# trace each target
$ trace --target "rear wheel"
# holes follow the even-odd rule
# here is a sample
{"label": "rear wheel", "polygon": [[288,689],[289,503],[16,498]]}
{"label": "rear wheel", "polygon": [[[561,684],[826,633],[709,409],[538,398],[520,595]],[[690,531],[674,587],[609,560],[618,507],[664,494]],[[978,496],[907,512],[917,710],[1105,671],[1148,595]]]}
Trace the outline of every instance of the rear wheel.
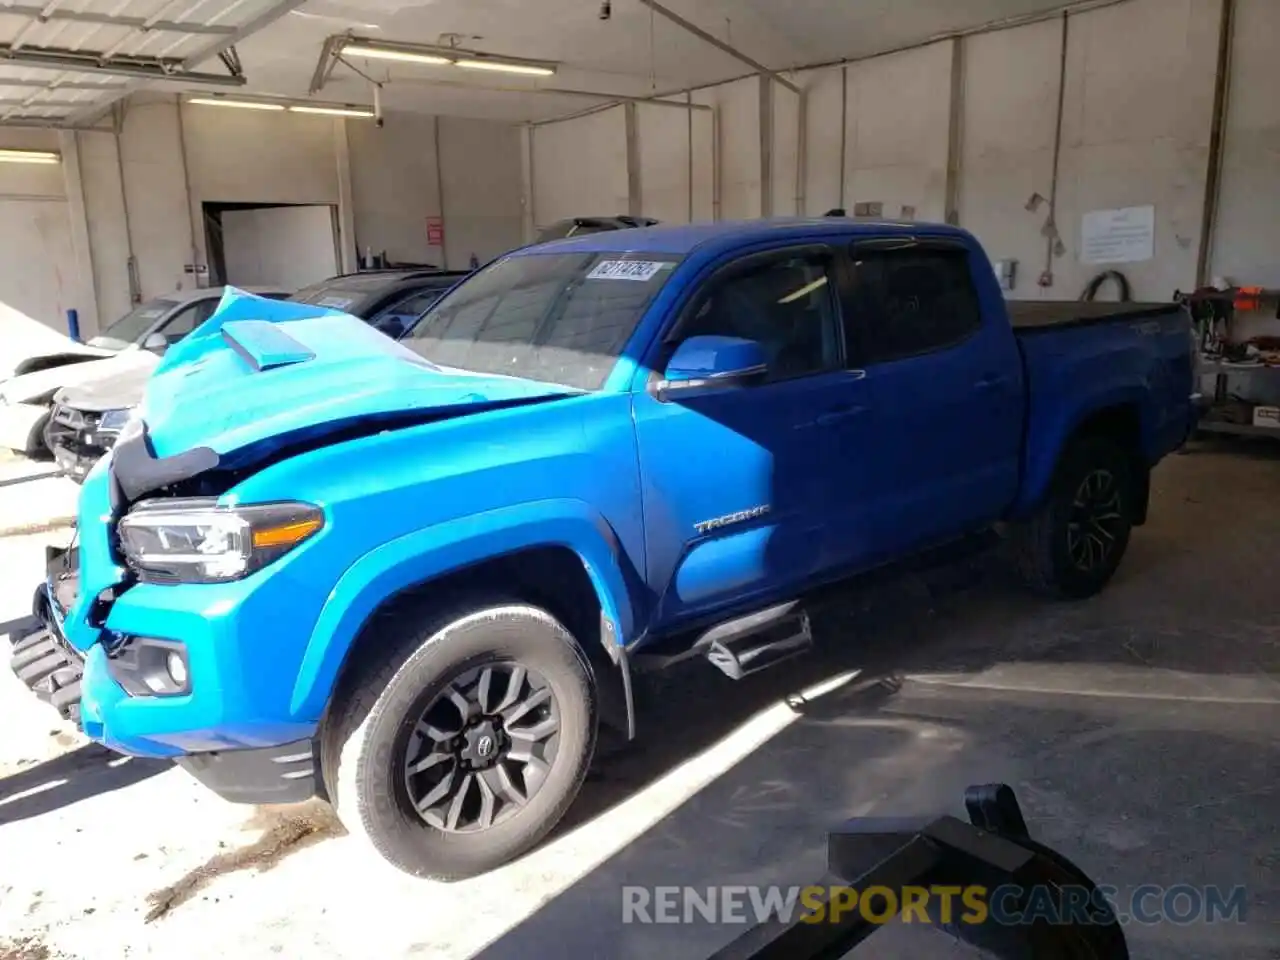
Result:
{"label": "rear wheel", "polygon": [[400,635],[390,644],[398,652],[383,665],[355,676],[325,727],[323,764],[329,794],[347,831],[366,839],[386,860],[412,875],[450,880],[474,876],[502,865],[529,850],[555,826],[576,796],[590,762],[595,743],[596,709],[590,668],[571,634],[544,610],[519,603],[496,603],[408,624],[403,616],[384,621]]}
{"label": "rear wheel", "polygon": [[1019,569],[1029,586],[1044,595],[1080,600],[1098,593],[1110,581],[1126,552],[1131,533],[1134,504],[1134,487],[1130,459],[1116,443],[1104,438],[1089,438],[1073,444],[1065,454],[1046,501],[1036,516],[1013,529],[1013,544]]}

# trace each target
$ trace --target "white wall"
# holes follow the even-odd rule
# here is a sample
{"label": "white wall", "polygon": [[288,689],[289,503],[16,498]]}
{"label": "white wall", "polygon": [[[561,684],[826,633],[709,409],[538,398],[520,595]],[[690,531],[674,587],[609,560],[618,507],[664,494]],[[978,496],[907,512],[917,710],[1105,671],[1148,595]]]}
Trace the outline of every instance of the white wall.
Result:
{"label": "white wall", "polygon": [[1273,0],[1238,0],[1229,107],[1226,119],[1223,179],[1212,260],[1212,275],[1229,277],[1239,282],[1280,288],[1280,83],[1277,79],[1277,40],[1280,36],[1280,4]]}
{"label": "white wall", "polygon": [[694,101],[715,107],[718,115],[717,152],[719,183],[719,204],[718,219],[729,220],[762,216],[762,191],[760,154],[760,84],[756,77],[695,92]]}
{"label": "white wall", "polygon": [[439,118],[439,139],[446,260],[450,269],[466,269],[473,256],[482,264],[522,243],[521,141],[518,127],[478,120]]}
{"label": "white wall", "polygon": [[226,266],[226,282],[239,286],[267,286],[285,290],[297,289],[317,282],[338,272],[337,251],[336,208],[331,205],[299,205],[223,211],[221,215]]}
{"label": "white wall", "polygon": [[618,107],[572,120],[535,127],[532,132],[533,215],[535,229],[541,229],[559,220],[576,216],[607,216],[627,213],[629,209],[629,190],[625,109]]}
{"label": "white wall", "polygon": [[[62,164],[0,163],[0,323],[19,316],[34,318],[60,330],[66,330],[65,310],[77,306],[78,283],[64,168]],[[0,148],[58,151],[60,145],[56,132],[44,130],[0,130]],[[0,361],[5,347],[0,343]]]}
{"label": "white wall", "polygon": [[[204,282],[184,266],[207,263],[203,202],[322,204],[339,208],[340,244],[350,254],[368,247],[395,260],[465,268],[474,253],[482,262],[520,243],[521,191],[518,127],[488,121],[442,120],[438,131],[433,117],[390,112],[383,128],[362,120],[179,104],[173,96],[147,95],[131,100],[118,135],[106,129],[68,134],[79,153],[79,167],[0,164],[0,195],[68,197],[62,208],[77,206],[65,178],[77,176],[84,204],[80,217],[84,248],[58,265],[59,281],[23,274],[0,262],[0,292],[8,275],[41,294],[23,294],[37,312],[54,312],[46,321],[61,327],[64,306],[79,306],[86,333],[95,331],[95,314],[106,324],[130,308],[128,261],[132,249],[143,299]],[[54,131],[0,129],[0,146],[58,150],[60,138]],[[427,218],[444,216],[445,248],[427,244]],[[75,209],[69,209],[71,240],[77,236]],[[27,245],[14,227],[6,243]]]}
{"label": "white wall", "polygon": [[370,123],[353,123],[348,126],[355,241],[360,254],[385,252],[390,260],[400,262],[444,264],[445,249],[428,243],[428,219],[441,216],[440,176],[436,154],[436,118],[406,113],[388,113],[383,128]]}
{"label": "white wall", "polygon": [[[772,129],[769,183],[762,184],[760,81],[754,77],[694,92],[695,101],[716,108],[718,209],[699,204],[697,220],[795,213],[799,164],[805,214],[879,201],[885,217],[945,220],[951,178],[961,224],[979,236],[994,257],[1019,261],[1015,298],[1073,299],[1106,266],[1081,262],[1081,224],[1088,212],[1135,206],[1155,207],[1154,255],[1149,261],[1114,265],[1128,276],[1136,298],[1163,299],[1194,286],[1207,169],[1221,0],[1128,0],[1069,17],[1056,193],[1056,228],[1062,251],[1054,253],[1048,204],[1027,210],[1029,198],[1054,194],[1054,148],[1063,60],[1061,17],[828,68],[787,75],[807,91],[805,130],[797,131],[798,99],[779,84],[771,84]],[[1230,105],[1226,121],[1223,184],[1210,272],[1239,282],[1280,286],[1280,99],[1275,95],[1274,40],[1280,33],[1280,5],[1273,0],[1238,0]],[[536,129],[534,204],[539,224],[608,202],[623,209],[627,179],[623,109]],[[680,221],[687,217],[687,138],[676,110],[638,108],[642,213]],[[1036,282],[1048,266],[1049,286]]]}

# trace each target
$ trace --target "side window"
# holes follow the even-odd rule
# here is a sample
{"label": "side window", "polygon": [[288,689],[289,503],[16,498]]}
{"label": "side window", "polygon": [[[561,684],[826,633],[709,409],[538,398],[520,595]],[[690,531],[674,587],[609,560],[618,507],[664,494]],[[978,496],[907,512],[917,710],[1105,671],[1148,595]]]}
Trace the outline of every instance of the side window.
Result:
{"label": "side window", "polygon": [[886,362],[945,349],[966,339],[981,326],[981,313],[970,270],[969,257],[965,250],[913,247],[897,250],[859,250],[855,245],[853,285],[844,310],[850,342],[859,344],[862,363]]}
{"label": "side window", "polygon": [[392,303],[377,312],[369,321],[374,328],[393,338],[401,336],[411,328],[417,320],[445,291],[433,289],[419,291]]}
{"label": "side window", "polygon": [[170,347],[182,339],[211,316],[215,311],[219,301],[211,299],[201,301],[186,308],[173,316],[158,332],[162,334]]}
{"label": "side window", "polygon": [[806,253],[780,256],[715,280],[680,326],[675,340],[679,343],[693,336],[718,335],[754,340],[763,347],[769,360],[769,381],[790,379],[838,368],[842,358],[832,256],[825,254]]}

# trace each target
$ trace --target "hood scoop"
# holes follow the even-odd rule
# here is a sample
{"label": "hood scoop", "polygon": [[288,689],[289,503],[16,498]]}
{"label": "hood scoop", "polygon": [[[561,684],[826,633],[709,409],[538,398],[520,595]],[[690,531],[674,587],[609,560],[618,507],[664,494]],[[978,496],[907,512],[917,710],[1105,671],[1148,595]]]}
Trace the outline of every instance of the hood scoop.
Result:
{"label": "hood scoop", "polygon": [[220,330],[224,341],[257,372],[261,372],[314,359],[317,354],[270,322],[262,320],[227,321]]}

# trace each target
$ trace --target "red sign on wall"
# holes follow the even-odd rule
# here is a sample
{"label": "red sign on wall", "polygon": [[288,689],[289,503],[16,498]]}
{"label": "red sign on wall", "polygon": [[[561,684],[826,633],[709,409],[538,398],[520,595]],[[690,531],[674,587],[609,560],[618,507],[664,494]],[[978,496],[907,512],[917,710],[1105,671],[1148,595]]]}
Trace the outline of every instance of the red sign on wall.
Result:
{"label": "red sign on wall", "polygon": [[444,222],[442,217],[428,217],[426,220],[427,240],[429,246],[439,247],[443,247],[444,243]]}

